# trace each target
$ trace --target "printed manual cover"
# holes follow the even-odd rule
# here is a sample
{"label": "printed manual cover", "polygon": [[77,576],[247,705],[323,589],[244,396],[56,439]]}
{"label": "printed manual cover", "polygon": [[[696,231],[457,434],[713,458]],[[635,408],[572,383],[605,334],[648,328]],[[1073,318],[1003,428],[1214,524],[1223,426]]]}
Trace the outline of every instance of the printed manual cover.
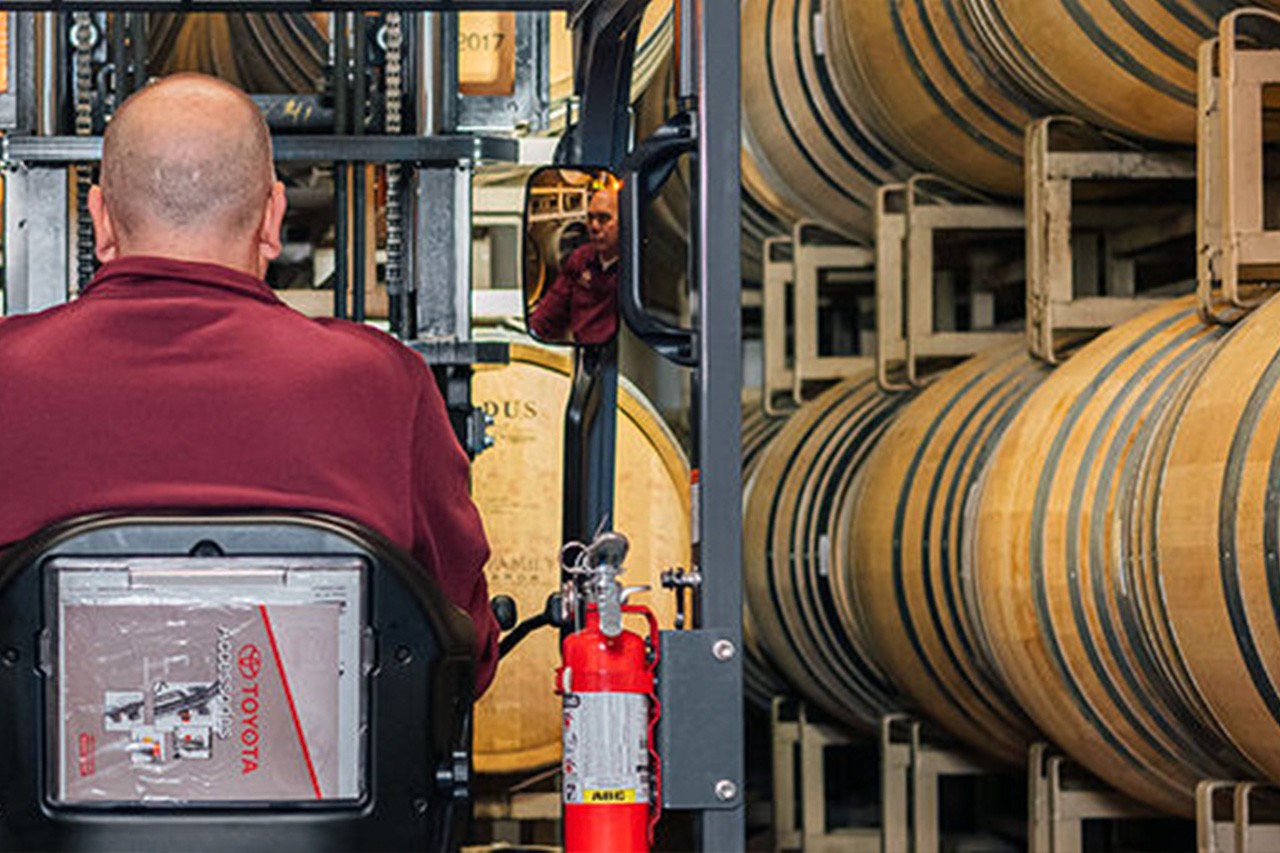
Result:
{"label": "printed manual cover", "polygon": [[65,595],[60,607],[61,798],[66,802],[191,801],[298,801],[356,797],[353,768],[358,731],[350,694],[358,664],[351,660],[346,596],[313,596],[307,601],[281,601],[282,596],[251,596],[240,590],[222,600],[207,592],[195,601],[189,591],[164,587],[145,604],[135,584],[126,594]]}

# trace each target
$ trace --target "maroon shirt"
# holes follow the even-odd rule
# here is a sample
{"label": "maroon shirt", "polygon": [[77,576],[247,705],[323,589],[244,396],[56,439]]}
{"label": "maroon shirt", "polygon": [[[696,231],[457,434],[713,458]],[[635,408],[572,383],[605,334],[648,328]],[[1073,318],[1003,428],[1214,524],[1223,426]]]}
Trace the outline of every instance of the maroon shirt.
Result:
{"label": "maroon shirt", "polygon": [[487,687],[496,666],[496,630],[482,568],[489,552],[479,515],[469,496],[467,459],[457,444],[432,373],[418,355],[381,332],[346,321],[310,319],[284,305],[263,281],[221,266],[134,255],[105,264],[76,301],[38,313],[0,319],[0,548],[15,543],[57,520],[100,510],[159,508],[261,508],[315,510],[345,516],[373,528],[408,550],[440,584],[449,599],[471,614],[480,642],[477,690]]}
{"label": "maroon shirt", "polygon": [[588,243],[579,247],[569,256],[556,279],[540,298],[529,319],[530,327],[539,338],[551,342],[564,340],[571,332],[574,341],[580,344],[600,344],[612,339],[617,330],[617,290],[619,265],[616,258],[606,269],[601,263],[594,243]]}

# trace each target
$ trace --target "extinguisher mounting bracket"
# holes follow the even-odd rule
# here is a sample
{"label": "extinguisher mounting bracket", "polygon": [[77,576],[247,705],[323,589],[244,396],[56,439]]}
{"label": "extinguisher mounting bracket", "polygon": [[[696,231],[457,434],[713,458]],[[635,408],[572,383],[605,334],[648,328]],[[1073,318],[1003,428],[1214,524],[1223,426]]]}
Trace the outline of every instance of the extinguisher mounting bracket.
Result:
{"label": "extinguisher mounting bracket", "polygon": [[741,636],[726,629],[695,629],[660,632],[661,651],[657,671],[657,695],[663,712],[657,728],[657,747],[663,770],[662,800],[664,809],[726,810],[741,807],[744,773],[742,752],[743,724],[741,710],[741,655],[717,653],[727,641],[735,649],[741,648]]}

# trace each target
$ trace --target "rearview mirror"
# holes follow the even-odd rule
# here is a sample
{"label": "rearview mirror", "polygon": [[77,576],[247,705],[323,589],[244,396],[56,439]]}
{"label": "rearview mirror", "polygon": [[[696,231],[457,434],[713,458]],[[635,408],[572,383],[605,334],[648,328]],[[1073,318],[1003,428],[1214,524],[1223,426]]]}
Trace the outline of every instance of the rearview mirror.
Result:
{"label": "rearview mirror", "polygon": [[557,344],[590,345],[605,344],[616,336],[618,324],[618,288],[620,249],[618,214],[619,180],[607,169],[593,168],[542,167],[533,173],[528,181],[523,221],[524,246],[523,285],[526,325],[531,334],[540,341]]}

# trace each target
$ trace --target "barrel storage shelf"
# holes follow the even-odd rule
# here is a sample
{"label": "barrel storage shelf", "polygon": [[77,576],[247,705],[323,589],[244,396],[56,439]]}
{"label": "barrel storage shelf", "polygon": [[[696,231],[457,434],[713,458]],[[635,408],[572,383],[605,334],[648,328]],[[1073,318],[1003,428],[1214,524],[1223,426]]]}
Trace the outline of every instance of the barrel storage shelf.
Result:
{"label": "barrel storage shelf", "polygon": [[862,376],[853,376],[798,409],[761,452],[749,481],[744,535],[747,597],[760,648],[800,696],[849,728],[867,730],[884,714],[907,711],[937,725],[979,754],[1017,768],[1031,742],[1046,738],[1117,790],[1171,815],[1192,815],[1196,783],[1206,779],[1280,780],[1280,595],[1275,594],[1280,542],[1280,299],[1269,303],[1231,329],[1201,322],[1194,297],[1168,301],[1086,343],[1054,370],[1029,359],[1017,345],[988,350],[942,374],[916,395],[886,396]]}

